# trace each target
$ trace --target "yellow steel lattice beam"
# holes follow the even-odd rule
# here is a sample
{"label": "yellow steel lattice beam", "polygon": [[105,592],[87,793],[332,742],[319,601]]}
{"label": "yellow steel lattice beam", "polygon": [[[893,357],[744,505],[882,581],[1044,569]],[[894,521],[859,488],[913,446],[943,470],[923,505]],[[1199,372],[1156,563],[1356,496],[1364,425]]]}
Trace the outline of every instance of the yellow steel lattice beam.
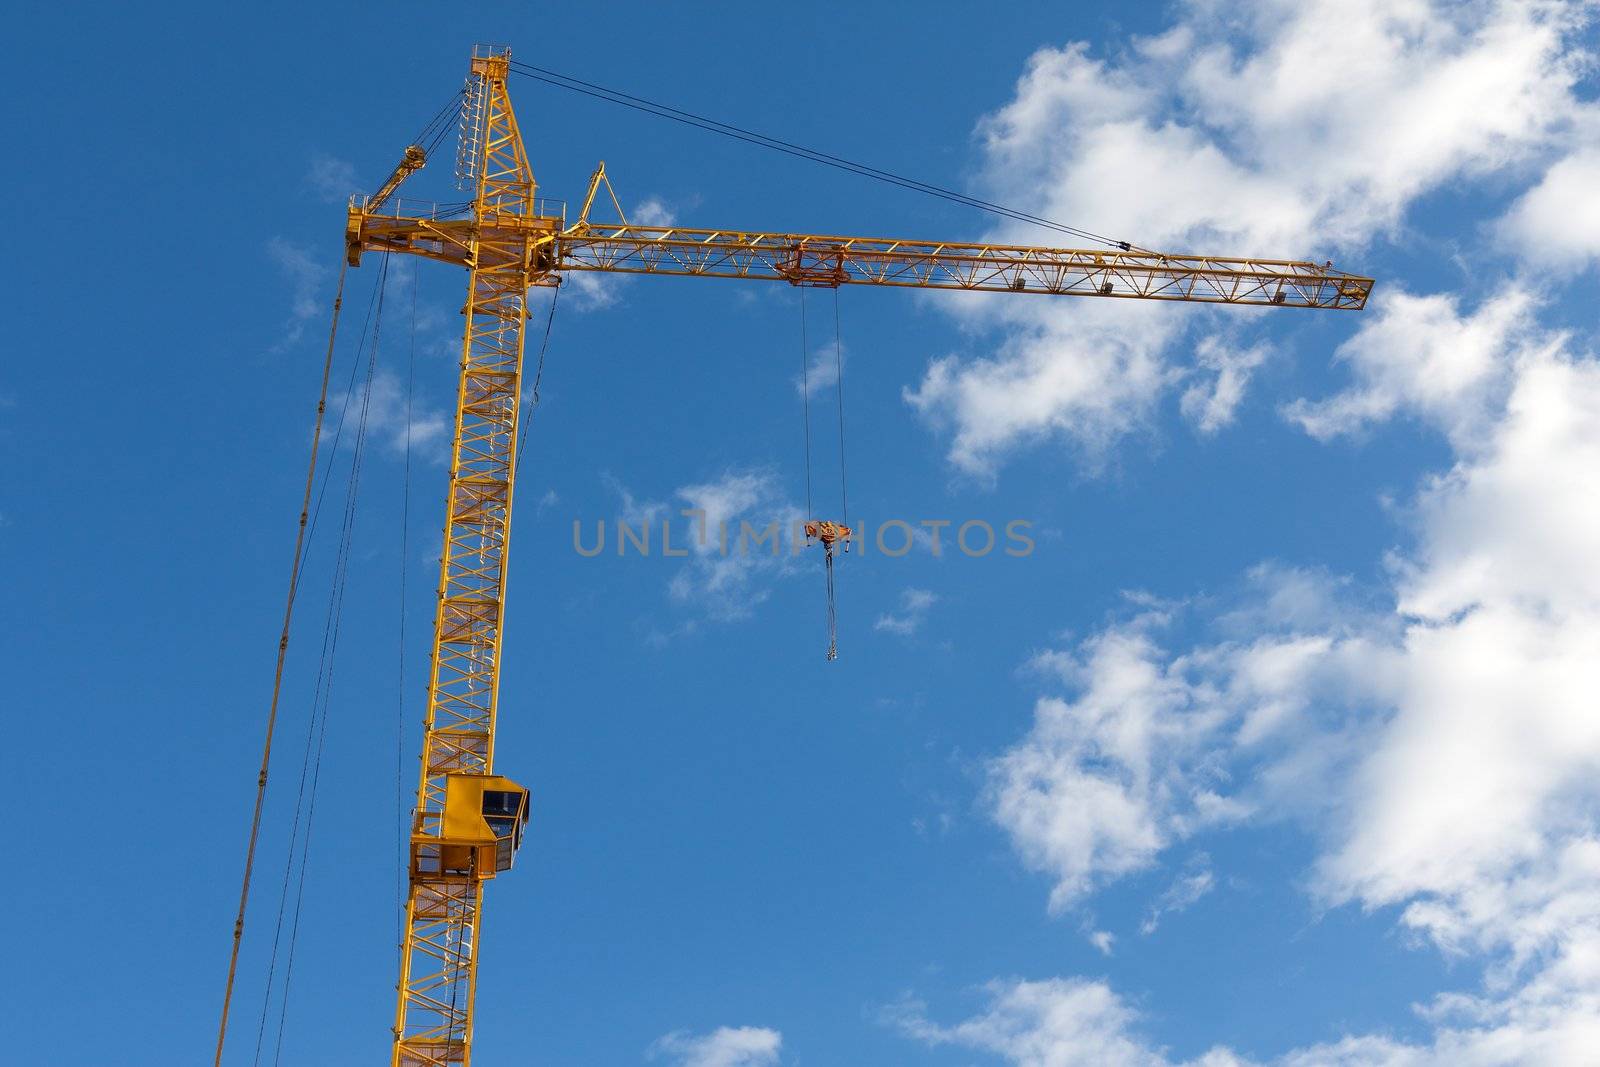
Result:
{"label": "yellow steel lattice beam", "polygon": [[505,88],[507,53],[480,49],[473,59],[469,99],[473,100],[469,161],[475,183],[472,217],[485,224],[459,233],[458,261],[470,268],[444,542],[438,587],[431,677],[417,806],[414,817],[410,885],[391,1063],[395,1067],[455,1067],[470,1064],[483,882],[493,871],[450,869],[443,837],[447,775],[492,773],[502,636],[528,289],[538,280],[531,255],[537,229],[524,224],[534,215],[535,182]]}
{"label": "yellow steel lattice beam", "polygon": [[568,227],[559,213],[499,220],[489,225],[431,215],[369,212],[360,204],[353,210],[349,245],[353,262],[367,248],[413,253],[464,265],[473,233],[524,236],[535,249],[534,272],[545,285],[549,275],[569,270],[771,280],[811,286],[865,285],[1350,310],[1363,309],[1375,281],[1313,262],[1128,251],[923,241],[903,239],[579,223]]}

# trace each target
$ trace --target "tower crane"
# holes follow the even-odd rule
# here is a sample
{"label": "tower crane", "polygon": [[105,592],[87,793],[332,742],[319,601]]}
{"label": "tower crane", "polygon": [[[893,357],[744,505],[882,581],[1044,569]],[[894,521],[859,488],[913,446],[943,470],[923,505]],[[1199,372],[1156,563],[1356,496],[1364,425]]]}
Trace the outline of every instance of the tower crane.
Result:
{"label": "tower crane", "polygon": [[378,194],[351,200],[346,227],[347,263],[357,266],[366,252],[413,254],[467,268],[468,288],[419,787],[410,838],[409,883],[391,1067],[468,1067],[471,1055],[485,883],[510,868],[530,813],[526,788],[493,772],[509,543],[520,426],[524,344],[530,289],[557,286],[565,273],[581,271],[769,280],[810,287],[875,286],[1353,310],[1364,308],[1374,281],[1305,261],[1160,254],[1121,243],[1104,250],[694,228],[629,224],[592,221],[589,213],[602,186],[616,204],[603,164],[593,174],[577,218],[568,222],[563,203],[541,198],[508,92],[510,50],[479,46],[472,55],[463,102],[457,174],[474,190],[470,205],[421,205],[394,195],[401,182],[427,162],[421,146],[412,146]]}

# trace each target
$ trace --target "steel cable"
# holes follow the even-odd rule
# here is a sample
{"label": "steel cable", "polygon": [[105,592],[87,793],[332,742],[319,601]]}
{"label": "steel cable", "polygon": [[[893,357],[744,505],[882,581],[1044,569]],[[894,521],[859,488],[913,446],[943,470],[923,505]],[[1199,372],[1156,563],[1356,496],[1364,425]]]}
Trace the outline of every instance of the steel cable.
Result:
{"label": "steel cable", "polygon": [[[382,316],[387,285],[389,258],[385,256],[379,271],[376,314],[373,323],[360,408],[352,449],[345,504],[335,562],[317,681],[308,728],[307,755],[310,759],[309,792],[305,792],[304,764],[302,771],[302,796],[305,802],[305,831],[301,843],[295,904],[288,942],[287,957],[273,1057],[274,1067],[280,1064],[304,897],[320,779],[320,774],[327,733],[355,523],[359,509],[359,487],[363,469],[375,372],[380,344]],[[310,747],[312,726],[316,733],[315,752]]]}
{"label": "steel cable", "polygon": [[839,290],[835,287],[834,292],[835,358],[836,390],[839,433],[839,455],[841,490],[842,523],[848,527],[849,521],[846,470],[845,429],[842,361],[842,337],[840,329]]}
{"label": "steel cable", "polygon": [[[279,954],[289,886],[293,872],[293,858],[303,811],[308,759],[311,749],[315,720],[314,712],[309,722],[290,837],[285,859],[284,870],[265,982],[253,1063],[259,1065]],[[329,450],[328,460],[322,471],[316,505],[312,510],[306,533],[306,547],[301,563],[302,573],[314,555],[319,516],[331,479],[332,468],[337,458],[363,352],[367,349],[387,262],[386,257],[375,280],[364,318],[361,337],[346,386],[345,398]],[[322,655],[326,655],[326,630]],[[312,705],[315,710],[316,700],[314,691]]]}
{"label": "steel cable", "polygon": [[429,156],[447,131],[453,127],[456,116],[462,105],[466,90],[460,90],[451,95],[450,99],[409,143],[425,147]]}
{"label": "steel cable", "polygon": [[811,442],[809,412],[809,360],[805,290],[803,286],[799,288],[799,300],[801,323],[801,352],[802,384],[806,502],[806,521],[811,521],[816,517],[813,511],[812,490]]}
{"label": "steel cable", "polygon": [[526,419],[519,415],[518,424],[519,439],[517,443],[516,462],[513,478],[519,481],[522,459],[528,437],[528,429],[540,402],[540,391],[546,356],[550,342],[554,318],[561,289],[559,283],[552,291],[551,301],[541,344],[536,363],[535,375],[528,396],[528,407]]}
{"label": "steel cable", "polygon": [[407,600],[409,557],[409,521],[412,474],[412,427],[414,384],[416,361],[416,337],[418,294],[420,271],[413,264],[405,409],[405,445],[400,553],[396,733],[395,793],[398,842],[397,884],[397,939],[402,951],[405,937],[404,922],[407,888],[409,824],[404,779],[404,751],[406,663],[408,607]]}
{"label": "steel cable", "polygon": [[267,785],[288,643],[307,536],[308,516],[314,484],[342,302],[347,266],[341,263],[332,310],[329,335],[315,416],[306,480],[291,563],[283,624],[280,635],[251,825],[248,835],[239,906],[233,932],[229,964],[221,1009],[213,1067],[221,1067],[230,1009],[247,909]]}
{"label": "steel cable", "polygon": [[1111,238],[916,179],[759,133],[530,64],[512,61],[509,66],[515,73],[554,86],[789,155],[1017,221],[1023,222],[1126,251],[1146,251],[1128,242]]}

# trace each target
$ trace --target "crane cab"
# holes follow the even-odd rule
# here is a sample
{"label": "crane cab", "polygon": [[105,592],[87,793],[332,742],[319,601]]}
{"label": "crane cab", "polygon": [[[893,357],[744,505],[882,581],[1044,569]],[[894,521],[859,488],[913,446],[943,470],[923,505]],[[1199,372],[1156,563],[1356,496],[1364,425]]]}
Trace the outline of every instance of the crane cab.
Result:
{"label": "crane cab", "polygon": [[455,875],[486,880],[511,867],[516,852],[520,847],[529,817],[529,790],[502,776],[461,773],[446,775],[446,795],[436,834],[414,834],[411,843],[411,876]]}

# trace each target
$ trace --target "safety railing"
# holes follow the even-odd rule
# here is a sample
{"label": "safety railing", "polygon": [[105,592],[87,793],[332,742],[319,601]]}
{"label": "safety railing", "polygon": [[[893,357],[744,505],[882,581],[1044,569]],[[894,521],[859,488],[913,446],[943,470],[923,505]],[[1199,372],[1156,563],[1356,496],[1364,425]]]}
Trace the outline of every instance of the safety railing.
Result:
{"label": "safety railing", "polygon": [[[358,194],[350,197],[350,209],[355,212],[381,218],[416,219],[435,221],[459,221],[471,219],[472,201],[438,202],[402,197],[391,197],[374,211],[368,211],[368,205],[371,198],[369,194]],[[534,200],[534,215],[544,218],[558,218],[563,229],[565,225],[567,203],[564,199],[539,197]]]}

